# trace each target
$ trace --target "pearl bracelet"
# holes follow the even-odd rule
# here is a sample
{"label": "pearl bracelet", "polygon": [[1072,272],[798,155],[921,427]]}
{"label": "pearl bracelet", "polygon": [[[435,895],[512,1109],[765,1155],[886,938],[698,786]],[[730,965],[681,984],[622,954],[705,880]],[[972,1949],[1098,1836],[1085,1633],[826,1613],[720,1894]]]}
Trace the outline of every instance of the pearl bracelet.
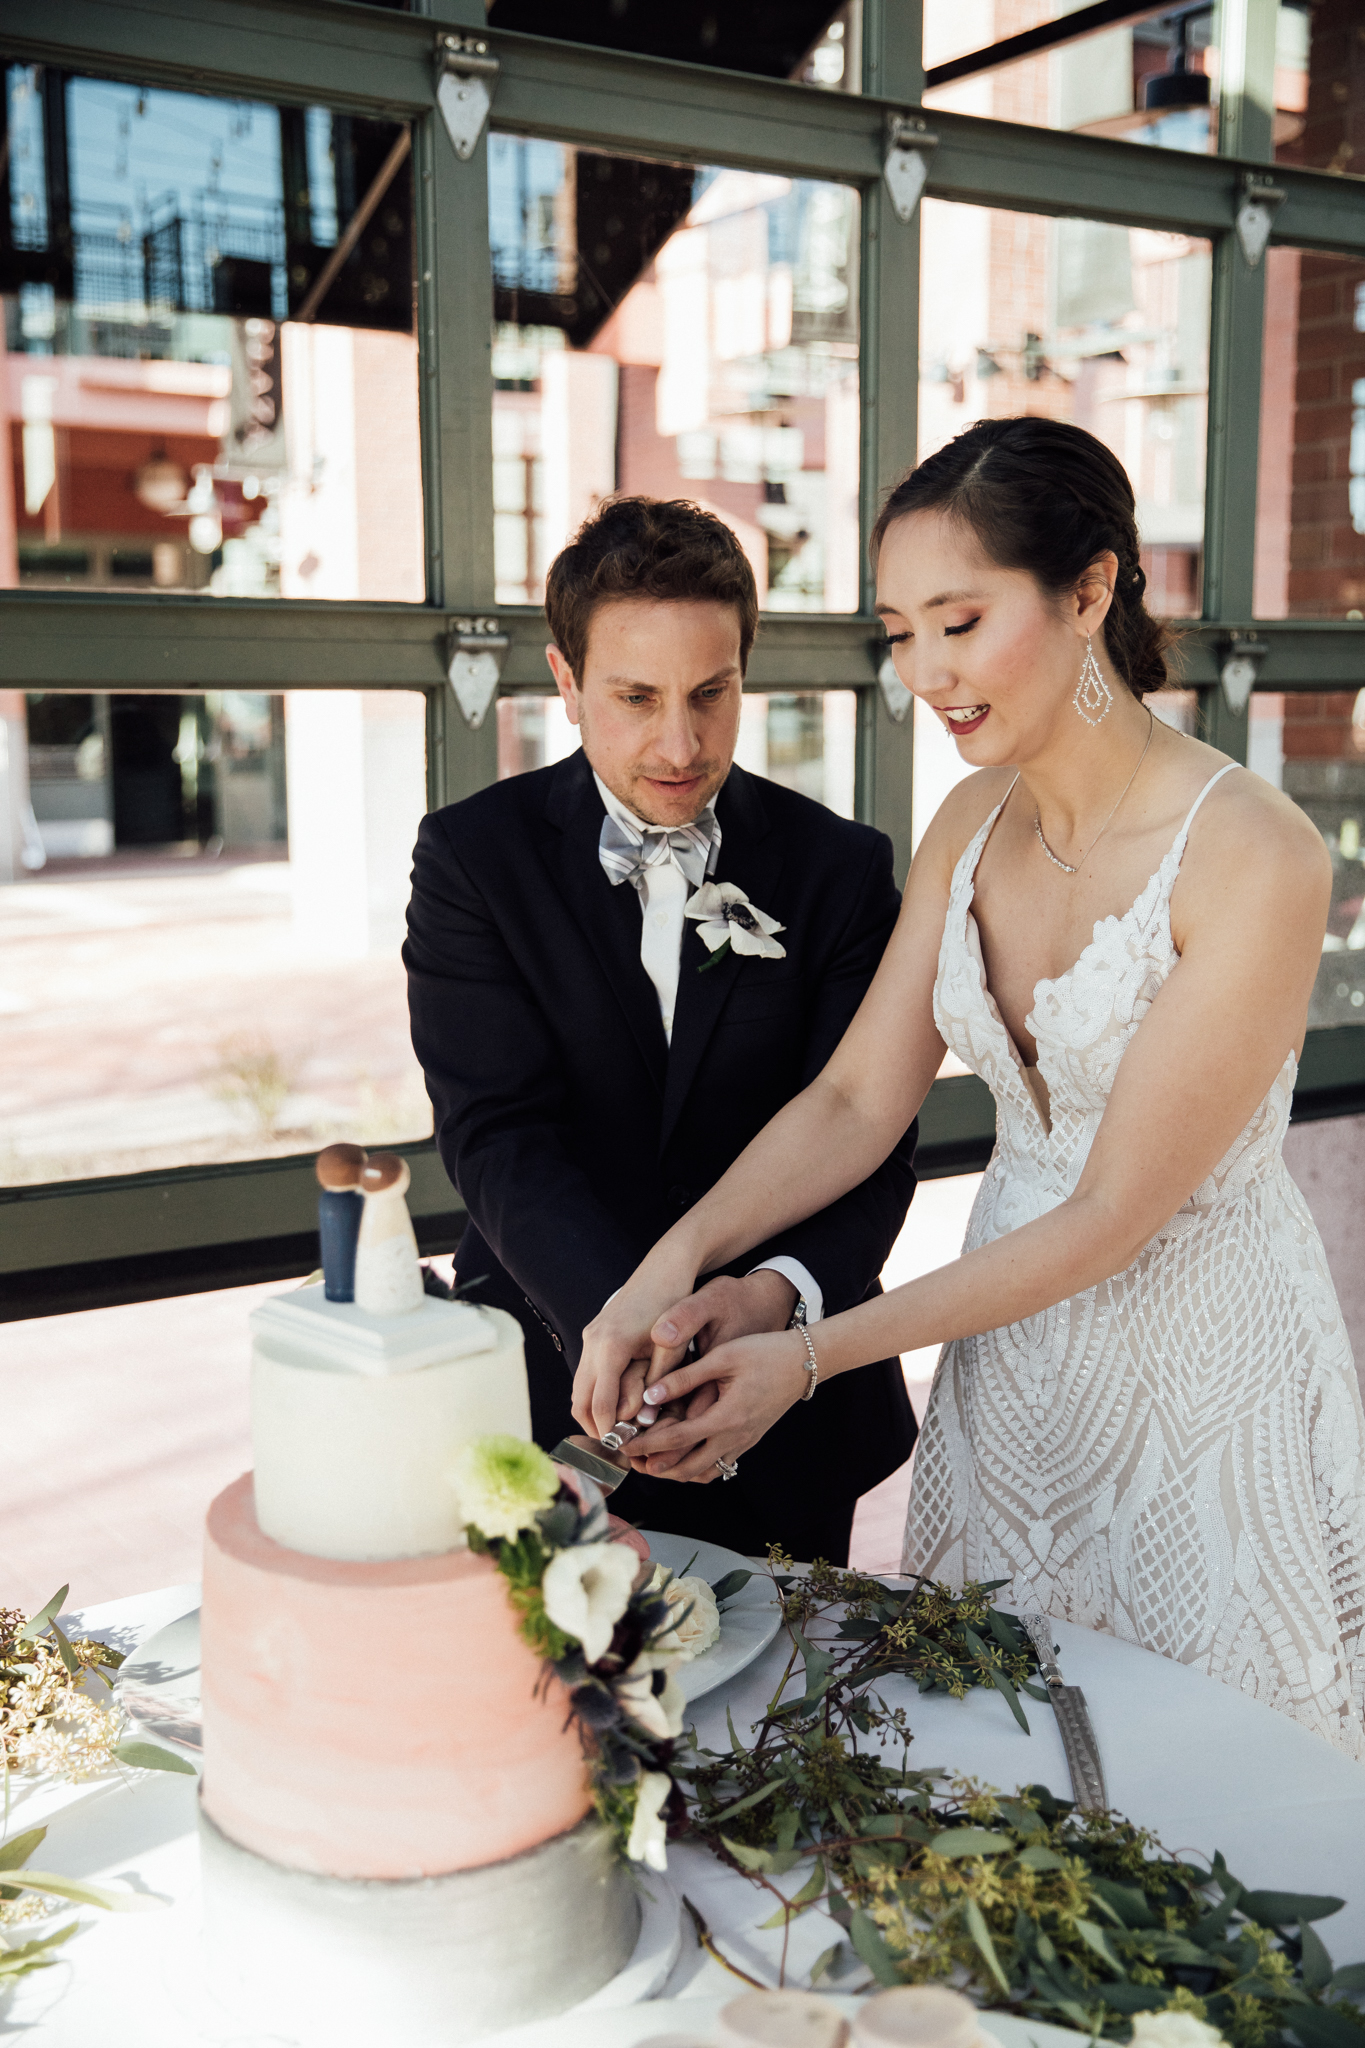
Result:
{"label": "pearl bracelet", "polygon": [[811,1400],[815,1393],[819,1377],[819,1366],[812,1340],[804,1322],[798,1322],[794,1326],[802,1337],[808,1356],[803,1368],[809,1378],[809,1386],[801,1398],[804,1402]]}

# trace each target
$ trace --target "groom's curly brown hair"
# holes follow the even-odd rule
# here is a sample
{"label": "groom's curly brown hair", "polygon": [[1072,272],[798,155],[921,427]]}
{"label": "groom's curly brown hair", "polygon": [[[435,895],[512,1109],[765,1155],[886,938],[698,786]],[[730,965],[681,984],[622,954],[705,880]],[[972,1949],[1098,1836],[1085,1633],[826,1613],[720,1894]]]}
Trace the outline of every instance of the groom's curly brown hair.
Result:
{"label": "groom's curly brown hair", "polygon": [[760,608],[753,570],[735,533],[716,515],[686,500],[658,500],[638,496],[609,499],[589,518],[551,566],[547,580],[545,612],[554,640],[576,677],[581,678],[592,614],[602,603],[631,596],[668,601],[699,599],[734,606],[740,623],[740,669],[745,670],[757,629]]}

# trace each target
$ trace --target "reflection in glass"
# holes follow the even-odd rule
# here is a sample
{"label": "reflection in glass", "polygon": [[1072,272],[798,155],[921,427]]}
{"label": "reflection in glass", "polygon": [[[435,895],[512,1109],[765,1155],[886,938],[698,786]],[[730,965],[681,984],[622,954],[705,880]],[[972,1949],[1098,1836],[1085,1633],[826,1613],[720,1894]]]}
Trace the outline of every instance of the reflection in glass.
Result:
{"label": "reflection in glass", "polygon": [[1362,617],[1365,613],[1365,259],[1280,247],[1267,250],[1254,597],[1256,617]]}
{"label": "reflection in glass", "polygon": [[851,188],[766,174],[645,163],[497,133],[489,139],[490,221],[494,270],[493,435],[497,598],[504,603],[539,603],[549,563],[599,501],[614,491],[693,499],[727,519],[752,560],[763,603],[770,610],[856,610],[858,601],[858,200]]}
{"label": "reflection in glass", "polygon": [[[1192,0],[1156,17],[1120,25],[998,68],[976,71],[947,84],[929,84],[925,106],[1200,153],[1217,149],[1220,58],[1214,0]],[[1360,106],[1359,67],[1351,79],[1348,22],[1359,18],[1352,0],[1329,0],[1310,8],[1310,0],[1288,0],[1277,9],[1273,136],[1278,158],[1340,171],[1361,168],[1350,160],[1349,103]],[[1063,19],[1075,10],[1075,0],[1049,0],[1026,6],[1004,0],[924,0],[924,59],[927,70],[978,54],[1026,29]],[[1310,42],[1314,96],[1310,112]]]}
{"label": "reflection in glass", "polygon": [[[857,692],[833,690],[819,693],[746,693],[743,700],[740,734],[734,758],[742,768],[805,794],[845,817],[854,817]],[[577,729],[570,725],[557,696],[505,696],[498,703],[498,772],[501,779],[547,765],[576,751],[579,743]]]}
{"label": "reflection in glass", "polygon": [[975,419],[1033,412],[1069,420],[1088,429],[1115,451],[1134,483],[1150,606],[1167,616],[1197,616],[1200,610],[1208,369],[1210,254],[1208,244],[1190,237],[927,200],[922,203],[920,449],[927,455]]}
{"label": "reflection in glass", "polygon": [[401,944],[413,841],[425,806],[425,700],[416,692],[224,692],[206,696],[37,694],[26,700],[27,766],[42,867],[0,893],[0,1184],[13,1185],[307,1151],[338,1137],[379,1144],[428,1135],[431,1116],[408,1036]]}
{"label": "reflection in glass", "polygon": [[1294,799],[1318,827],[1332,857],[1332,897],[1322,961],[1310,1003],[1309,1028],[1365,1023],[1365,691],[1256,693],[1252,696],[1248,765]]}
{"label": "reflection in glass", "polygon": [[416,358],[412,297],[411,177],[406,126],[311,108],[287,108],[144,88],[0,61],[0,425],[12,462],[12,490],[0,482],[0,586],[185,591],[234,596],[423,598]]}

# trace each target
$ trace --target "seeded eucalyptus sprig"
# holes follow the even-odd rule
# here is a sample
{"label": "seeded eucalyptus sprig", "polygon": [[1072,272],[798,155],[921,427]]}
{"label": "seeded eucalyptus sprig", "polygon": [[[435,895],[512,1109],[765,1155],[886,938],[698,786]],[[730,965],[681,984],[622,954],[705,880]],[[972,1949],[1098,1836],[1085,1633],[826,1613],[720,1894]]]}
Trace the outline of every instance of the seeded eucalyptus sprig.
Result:
{"label": "seeded eucalyptus sprig", "polygon": [[[687,1776],[691,1833],[773,1894],[777,1909],[765,1925],[785,1931],[803,1913],[820,1910],[835,1937],[810,1973],[812,1983],[861,1963],[879,1985],[953,1980],[982,2003],[1112,2037],[1126,2036],[1134,2014],[1169,2010],[1209,2022],[1234,2048],[1365,2048],[1365,1963],[1336,1970],[1315,1925],[1340,1909],[1341,1900],[1246,1889],[1215,1854],[1209,1868],[1166,1854],[1152,1836],[1117,1814],[1084,1814],[1037,1784],[1008,1797],[935,1770],[909,1770],[910,1729],[904,1707],[889,1707],[871,1686],[894,1675],[958,1696],[977,1683],[1031,1692],[1032,1651],[1011,1619],[988,1607],[989,1584],[956,1594],[922,1583],[906,1594],[890,1594],[876,1581],[818,1566],[804,1580],[787,1577],[788,1559],[772,1558],[793,1650],[748,1748],[730,1721],[730,1751],[698,1751]],[[777,1884],[804,1863],[810,1867],[800,1887]]]}

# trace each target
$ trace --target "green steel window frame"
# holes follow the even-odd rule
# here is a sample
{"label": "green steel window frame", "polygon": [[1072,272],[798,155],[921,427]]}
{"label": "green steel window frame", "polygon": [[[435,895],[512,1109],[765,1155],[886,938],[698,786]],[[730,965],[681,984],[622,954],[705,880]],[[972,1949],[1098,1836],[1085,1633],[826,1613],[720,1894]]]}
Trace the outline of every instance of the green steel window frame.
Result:
{"label": "green steel window frame", "polygon": [[[494,605],[486,136],[468,162],[457,161],[435,109],[435,52],[441,32],[478,30],[499,62],[490,126],[637,156],[764,169],[855,184],[862,198],[862,515],[865,534],[882,492],[914,458],[918,385],[919,221],[899,222],[880,182],[890,116],[917,110],[923,86],[920,0],[864,0],[863,94],[854,95],[488,30],[480,0],[428,0],[406,15],[351,0],[46,0],[41,12],[0,0],[0,42],[9,58],[168,87],[329,106],[413,124],[427,598],[423,605],[0,592],[0,686],[42,690],[395,688],[426,694],[430,804],[453,802],[496,776],[496,720],[468,730],[443,676],[448,622],[462,613],[497,614],[510,639],[503,690],[544,687],[544,624],[537,610]],[[1085,193],[1085,218],[1206,236],[1213,245],[1204,615],[1184,633],[1185,680],[1199,692],[1201,731],[1238,759],[1246,759],[1247,717],[1230,712],[1217,681],[1232,630],[1251,630],[1267,647],[1256,687],[1279,692],[1365,685],[1365,626],[1341,621],[1252,621],[1252,565],[1265,270],[1246,265],[1232,227],[1246,176],[1270,163],[1276,0],[1221,0],[1220,155],[1206,158],[933,110],[930,196],[1063,217]],[[285,1274],[314,1257],[312,1160],[292,1157],[0,1190],[0,1320]],[[856,616],[780,615],[765,619],[748,678],[749,688],[859,691],[856,810],[891,835],[902,871],[909,860],[912,724],[892,721],[875,682],[879,639],[868,578]],[[1365,182],[1277,165],[1274,243],[1365,255]],[[929,1178],[983,1165],[993,1138],[993,1109],[985,1085],[971,1077],[936,1082],[921,1118],[920,1172]],[[1294,1107],[1300,1119],[1365,1110],[1365,1026],[1310,1033]],[[410,1145],[413,1215],[427,1249],[453,1243],[462,1216],[432,1143]]]}

